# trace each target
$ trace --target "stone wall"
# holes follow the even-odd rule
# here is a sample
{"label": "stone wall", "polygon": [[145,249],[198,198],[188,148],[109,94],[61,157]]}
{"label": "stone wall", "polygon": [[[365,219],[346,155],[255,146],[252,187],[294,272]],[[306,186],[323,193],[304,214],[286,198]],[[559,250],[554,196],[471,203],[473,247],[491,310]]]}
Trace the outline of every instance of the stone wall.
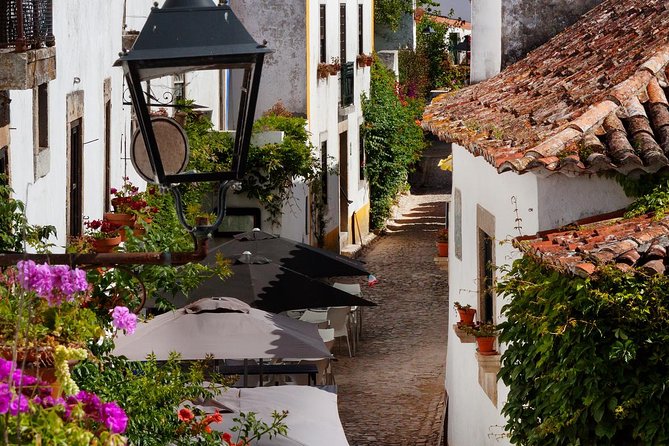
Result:
{"label": "stone wall", "polygon": [[[258,2],[247,0],[236,0],[230,4],[235,13],[253,37],[261,44],[266,39],[268,47],[275,52],[265,56],[256,111],[256,117],[280,101],[290,111],[297,114],[305,114],[307,109],[306,78],[306,68],[305,70],[307,48],[306,31],[307,24],[306,5],[303,1],[293,0],[277,2],[263,2],[260,8]],[[329,14],[327,28],[332,32],[338,29],[338,15]],[[318,52],[318,40],[310,42],[312,50]],[[318,26],[317,20],[311,26]],[[314,6],[318,12],[318,2]]]}
{"label": "stone wall", "polygon": [[521,58],[530,51],[539,46],[575,22],[584,14],[603,0],[503,0],[502,5],[502,68],[508,66]]}

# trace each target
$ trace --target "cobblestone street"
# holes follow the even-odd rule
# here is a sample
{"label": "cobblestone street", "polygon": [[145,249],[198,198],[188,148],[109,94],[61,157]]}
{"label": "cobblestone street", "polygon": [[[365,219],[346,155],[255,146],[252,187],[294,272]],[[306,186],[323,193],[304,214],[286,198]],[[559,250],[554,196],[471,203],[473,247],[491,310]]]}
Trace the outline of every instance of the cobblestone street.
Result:
{"label": "cobblestone street", "polygon": [[445,194],[403,195],[395,220],[390,222],[387,234],[376,240],[361,256],[380,283],[373,287],[363,286],[363,296],[379,304],[375,308],[365,308],[363,324],[363,336],[354,358],[347,357],[345,340],[335,350],[338,361],[333,364],[338,392],[340,417],[351,446],[409,446],[420,445],[437,446],[442,426],[448,307],[446,272],[438,269],[433,260],[436,254],[434,231],[444,223]]}

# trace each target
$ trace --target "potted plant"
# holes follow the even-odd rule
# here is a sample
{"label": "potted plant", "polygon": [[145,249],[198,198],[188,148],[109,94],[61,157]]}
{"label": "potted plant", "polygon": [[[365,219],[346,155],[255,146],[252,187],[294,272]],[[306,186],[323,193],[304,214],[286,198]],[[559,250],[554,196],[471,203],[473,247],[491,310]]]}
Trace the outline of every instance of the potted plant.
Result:
{"label": "potted plant", "polygon": [[330,74],[330,71],[329,64],[325,63],[319,63],[317,67],[317,79],[321,80],[322,79],[327,79]]}
{"label": "potted plant", "polygon": [[441,257],[448,257],[448,228],[440,228],[437,232],[437,242],[436,242],[438,250],[438,255]]}
{"label": "potted plant", "polygon": [[341,64],[338,57],[333,57],[331,62],[329,65],[329,74],[332,76],[336,75],[341,69]]}
{"label": "potted plant", "polygon": [[[115,188],[111,188],[110,192],[113,196],[111,203],[115,211],[104,214],[104,220],[117,224],[119,228],[126,226],[131,228],[134,227],[135,218],[132,212],[132,203],[138,200],[139,188],[131,183],[128,177],[123,177],[124,182],[120,189]],[[123,239],[124,234],[121,235]]]}
{"label": "potted plant", "polygon": [[0,321],[0,357],[26,365],[26,369],[33,369],[43,380],[59,382],[57,389],[61,389],[75,393],[69,373],[68,361],[85,359],[88,355],[87,345],[103,336],[104,332],[95,313],[83,305],[91,298],[85,271],[65,265],[36,264],[32,261],[19,261],[16,267],[7,268],[0,273]]}
{"label": "potted plant", "polygon": [[493,323],[481,323],[471,327],[467,326],[463,328],[466,332],[476,337],[479,355],[493,355],[498,354],[494,348],[494,344],[499,330]]}
{"label": "potted plant", "polygon": [[86,229],[86,237],[88,237],[94,250],[99,253],[108,253],[113,251],[113,249],[121,243],[122,238],[119,232],[120,224],[106,220],[93,220],[84,222]]}
{"label": "potted plant", "polygon": [[357,66],[360,68],[364,67],[368,67],[372,65],[374,59],[372,54],[367,55],[363,53],[359,54],[358,54],[356,58]]}
{"label": "potted plant", "polygon": [[472,308],[470,304],[462,305],[458,302],[454,302],[454,307],[457,311],[461,320],[457,324],[459,328],[466,326],[474,326],[474,318],[476,313],[476,309]]}
{"label": "potted plant", "polygon": [[6,404],[2,424],[5,442],[10,438],[12,444],[64,444],[81,445],[86,444],[123,445],[128,442],[122,435],[128,426],[128,418],[124,410],[114,401],[106,402],[92,392],[79,391],[64,398],[48,396],[54,393],[52,388],[39,377],[21,370],[17,361],[0,359],[0,388],[4,388],[3,400]]}

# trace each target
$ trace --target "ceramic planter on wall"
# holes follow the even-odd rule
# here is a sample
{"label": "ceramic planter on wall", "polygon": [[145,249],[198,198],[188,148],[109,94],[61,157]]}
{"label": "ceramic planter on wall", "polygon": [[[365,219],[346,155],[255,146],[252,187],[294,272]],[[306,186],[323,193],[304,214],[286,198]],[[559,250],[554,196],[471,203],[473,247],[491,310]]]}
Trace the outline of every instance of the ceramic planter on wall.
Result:
{"label": "ceramic planter on wall", "polygon": [[438,249],[438,253],[439,257],[447,257],[448,255],[448,242],[437,242],[436,244]]}
{"label": "ceramic planter on wall", "polygon": [[476,313],[476,309],[472,308],[461,308],[457,309],[460,319],[459,326],[467,326],[474,327],[474,318]]}
{"label": "ceramic planter on wall", "polygon": [[478,349],[479,354],[484,355],[493,355],[498,354],[494,348],[494,344],[497,337],[491,336],[489,337],[476,337]]}

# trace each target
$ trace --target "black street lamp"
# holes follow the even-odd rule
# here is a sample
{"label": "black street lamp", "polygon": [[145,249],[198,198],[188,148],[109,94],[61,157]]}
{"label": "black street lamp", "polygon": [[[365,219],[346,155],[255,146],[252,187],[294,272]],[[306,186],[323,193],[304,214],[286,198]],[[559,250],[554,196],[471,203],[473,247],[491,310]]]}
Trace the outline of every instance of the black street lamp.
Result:
{"label": "black street lamp", "polygon": [[[151,171],[148,176],[153,182],[170,189],[174,196],[181,224],[197,236],[208,235],[219,226],[225,214],[225,196],[227,189],[244,176],[264,56],[271,51],[264,44],[258,44],[244,27],[227,4],[216,4],[211,0],[166,0],[161,9],[156,2],[131,50],[122,52],[115,65],[123,68]],[[214,172],[182,172],[187,162],[188,150],[186,145],[175,150],[174,138],[157,141],[155,129],[161,126],[165,127],[165,118],[152,118],[142,88],[142,82],[171,75],[203,70],[227,70],[243,71],[239,107],[231,166]],[[190,226],[185,219],[179,184],[196,182],[219,182],[218,212],[216,221],[212,225],[202,226]]]}

